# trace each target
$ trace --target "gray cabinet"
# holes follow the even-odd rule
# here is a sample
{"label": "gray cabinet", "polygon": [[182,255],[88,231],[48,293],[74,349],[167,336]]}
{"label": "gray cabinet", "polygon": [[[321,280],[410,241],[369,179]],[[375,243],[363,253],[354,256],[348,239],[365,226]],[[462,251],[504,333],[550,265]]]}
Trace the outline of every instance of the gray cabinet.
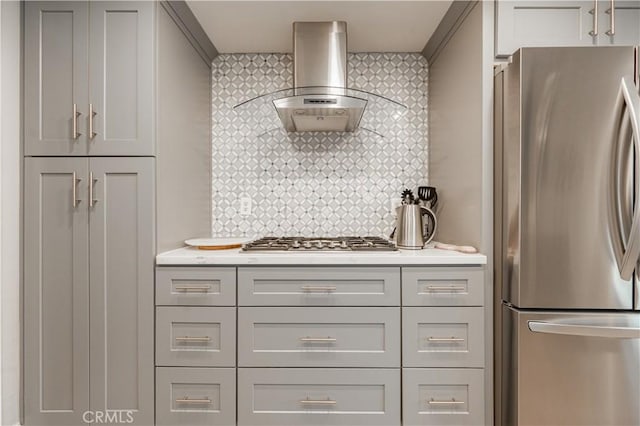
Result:
{"label": "gray cabinet", "polygon": [[149,424],[153,422],[153,345],[153,263],[154,259],[153,158],[26,158],[25,164],[25,419],[27,424],[82,424],[84,411],[122,410],[130,412],[135,424]]}
{"label": "gray cabinet", "polygon": [[154,2],[43,2],[25,2],[25,155],[34,156],[44,155],[61,156],[154,155],[153,115],[154,111]]}
{"label": "gray cabinet", "polygon": [[25,168],[25,195],[24,247],[25,257],[24,280],[24,389],[25,423],[31,425],[61,425],[82,424],[82,415],[89,407],[89,288],[88,284],[89,274],[88,251],[89,245],[88,212],[86,205],[86,178],[88,167],[86,159],[43,159],[26,159]]}
{"label": "gray cabinet", "polygon": [[154,109],[154,71],[153,62],[154,40],[154,23],[153,2],[144,1],[111,2],[110,1],[90,2],[89,96],[91,105],[89,113],[93,115],[93,131],[96,136],[89,135],[88,155],[154,155],[153,125]]}
{"label": "gray cabinet", "polygon": [[484,371],[480,369],[444,369],[422,368],[405,368],[402,373],[403,391],[403,426],[429,425],[442,426],[485,425],[484,406]]}
{"label": "gray cabinet", "polygon": [[87,144],[86,129],[89,98],[88,93],[88,16],[89,4],[85,2],[68,1],[66,2],[25,2],[24,17],[24,131],[25,151],[26,155],[86,155]]}
{"label": "gray cabinet", "polygon": [[188,367],[203,366],[235,367],[236,361],[236,307],[220,307],[216,308],[202,307],[176,307],[157,307],[156,312],[156,365],[161,366],[184,366]]}
{"label": "gray cabinet", "polygon": [[296,307],[257,307],[247,308],[241,307],[238,311],[238,365],[242,367],[379,367],[400,368],[400,309],[392,307],[316,307],[312,308]]}
{"label": "gray cabinet", "polygon": [[[496,56],[508,56],[521,47],[570,46],[621,45],[640,45],[640,0],[617,1],[575,0],[545,1],[516,1],[510,0],[496,2]],[[612,2],[614,6],[614,13],[610,13]]]}
{"label": "gray cabinet", "polygon": [[610,14],[611,2],[601,2],[599,7],[601,19],[600,27],[599,44],[604,45],[636,45],[640,44],[640,0],[633,0],[619,1],[613,1],[615,14]]}
{"label": "gray cabinet", "polygon": [[238,425],[245,426],[263,425],[282,426],[289,425],[293,426],[336,425],[350,426],[361,425],[400,426],[400,400],[401,396],[400,373],[398,369],[302,369],[280,368],[251,369],[241,368],[238,371]]}
{"label": "gray cabinet", "polygon": [[236,424],[236,372],[235,368],[157,368],[156,379],[156,425],[188,425],[192,426],[201,425],[232,426]]}
{"label": "gray cabinet", "polygon": [[291,267],[284,268],[262,267],[240,267],[238,271],[238,305],[244,306],[400,306],[400,267]]}

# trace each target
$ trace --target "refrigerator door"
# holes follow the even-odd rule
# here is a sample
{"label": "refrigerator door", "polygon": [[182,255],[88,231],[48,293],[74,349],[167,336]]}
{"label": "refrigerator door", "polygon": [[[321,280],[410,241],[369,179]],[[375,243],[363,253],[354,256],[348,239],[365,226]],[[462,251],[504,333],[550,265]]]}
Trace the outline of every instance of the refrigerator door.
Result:
{"label": "refrigerator door", "polygon": [[640,424],[640,326],[640,313],[618,314],[539,312],[522,312],[503,305],[503,359],[501,416],[503,425],[606,426]]}
{"label": "refrigerator door", "polygon": [[[514,55],[512,64],[504,71],[504,177],[503,200],[506,217],[502,225],[506,243],[506,276],[503,282],[503,299],[520,308],[595,309],[633,309],[634,279],[621,277],[619,252],[627,248],[632,214],[633,184],[633,168],[623,167],[618,160],[618,136],[622,123],[617,111],[622,77],[634,78],[636,49],[631,47],[523,48]],[[625,135],[625,146],[631,143],[630,132],[624,131]]]}

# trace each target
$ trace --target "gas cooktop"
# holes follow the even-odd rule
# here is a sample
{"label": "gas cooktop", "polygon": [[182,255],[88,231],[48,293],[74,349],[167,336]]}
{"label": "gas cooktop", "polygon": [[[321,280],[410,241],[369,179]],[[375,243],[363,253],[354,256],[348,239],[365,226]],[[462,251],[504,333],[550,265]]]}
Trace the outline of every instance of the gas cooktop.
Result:
{"label": "gas cooktop", "polygon": [[331,251],[335,252],[346,251],[394,251],[398,250],[393,242],[380,237],[357,237],[347,236],[345,237],[266,237],[248,243],[243,247],[242,251]]}

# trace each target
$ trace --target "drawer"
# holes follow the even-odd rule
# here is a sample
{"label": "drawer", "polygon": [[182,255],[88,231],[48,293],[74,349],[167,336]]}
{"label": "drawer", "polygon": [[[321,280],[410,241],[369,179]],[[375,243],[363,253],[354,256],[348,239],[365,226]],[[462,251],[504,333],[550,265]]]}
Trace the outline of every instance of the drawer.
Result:
{"label": "drawer", "polygon": [[235,425],[236,417],[236,370],[232,368],[168,368],[158,367],[156,371],[156,425]]}
{"label": "drawer", "polygon": [[402,302],[404,306],[484,306],[484,273],[483,268],[467,267],[450,268],[446,267],[433,267],[429,268],[419,267],[403,267],[402,272]]}
{"label": "drawer", "polygon": [[286,268],[248,267],[238,269],[238,304],[244,306],[400,306],[400,268],[384,267],[292,267]]}
{"label": "drawer", "polygon": [[238,308],[238,365],[248,367],[268,367],[272,366],[293,367],[400,367],[400,308],[395,307],[361,308],[334,308],[318,307],[313,309],[296,307],[275,308],[271,307]]}
{"label": "drawer", "polygon": [[156,305],[203,305],[234,306],[236,299],[236,269],[232,267],[223,268],[213,267],[156,267]]}
{"label": "drawer", "polygon": [[484,367],[484,307],[432,307],[426,308],[408,307],[403,309],[403,325],[402,329],[403,345],[403,366],[414,367]]}
{"label": "drawer", "polygon": [[485,425],[484,410],[484,373],[482,369],[409,369],[403,369],[403,408],[403,426],[429,425],[443,426],[480,425]]}
{"label": "drawer", "polygon": [[235,343],[236,319],[236,308],[232,307],[157,307],[156,312],[156,364],[160,366],[211,366],[234,367],[236,358]]}
{"label": "drawer", "polygon": [[238,425],[286,426],[315,425],[382,425],[387,426],[400,425],[400,369],[297,369],[285,368],[253,369],[239,368],[238,373]]}

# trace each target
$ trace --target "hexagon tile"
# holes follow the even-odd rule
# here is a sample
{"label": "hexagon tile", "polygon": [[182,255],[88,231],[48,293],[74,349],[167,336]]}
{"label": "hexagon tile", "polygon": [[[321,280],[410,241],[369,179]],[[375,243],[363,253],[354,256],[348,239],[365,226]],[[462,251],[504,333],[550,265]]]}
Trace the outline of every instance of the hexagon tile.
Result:
{"label": "hexagon tile", "polygon": [[[414,188],[428,181],[428,130],[427,126],[428,64],[420,53],[349,53],[348,87],[374,93],[407,105],[408,111],[396,120],[380,111],[366,111],[380,120],[383,136],[361,129],[353,133],[286,133],[282,128],[253,136],[245,117],[233,111],[233,106],[248,99],[292,86],[292,56],[287,54],[222,54],[214,58],[212,72],[212,236],[275,236],[296,235],[305,236],[372,235],[387,236],[393,227],[395,215],[390,211],[390,198],[398,196],[404,187]],[[252,215],[239,216],[240,197],[250,197],[252,201]]]}

